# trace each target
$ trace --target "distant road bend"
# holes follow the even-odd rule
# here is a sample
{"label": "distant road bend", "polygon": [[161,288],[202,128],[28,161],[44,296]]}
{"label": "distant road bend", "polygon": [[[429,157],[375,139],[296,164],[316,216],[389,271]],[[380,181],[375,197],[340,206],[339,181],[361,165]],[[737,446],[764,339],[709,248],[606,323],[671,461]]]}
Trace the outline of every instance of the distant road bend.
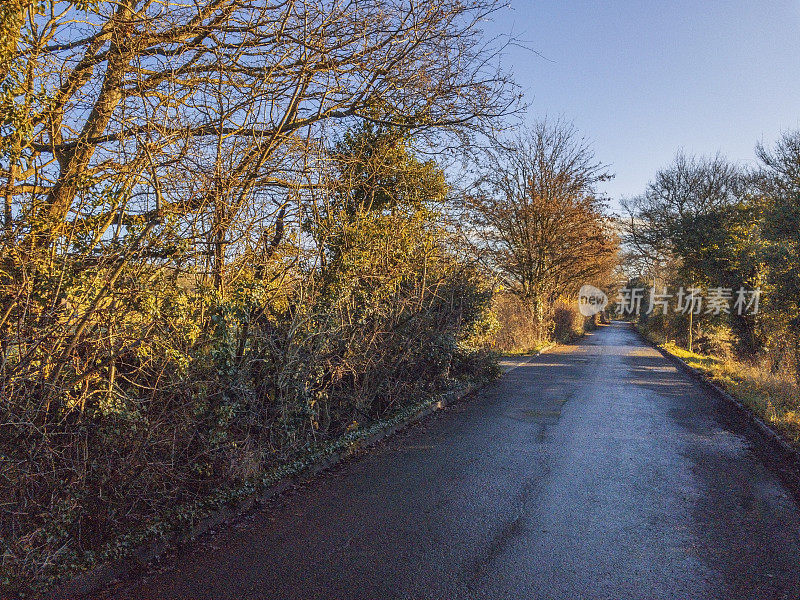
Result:
{"label": "distant road bend", "polygon": [[791,494],[752,452],[748,439],[718,400],[640,340],[627,324],[613,323],[573,346],[559,347],[534,359],[508,362],[509,372],[474,398],[443,411],[356,459],[275,500],[227,529],[184,548],[151,573],[107,591],[108,598],[304,599],[495,599],[767,599],[800,597],[800,511]]}

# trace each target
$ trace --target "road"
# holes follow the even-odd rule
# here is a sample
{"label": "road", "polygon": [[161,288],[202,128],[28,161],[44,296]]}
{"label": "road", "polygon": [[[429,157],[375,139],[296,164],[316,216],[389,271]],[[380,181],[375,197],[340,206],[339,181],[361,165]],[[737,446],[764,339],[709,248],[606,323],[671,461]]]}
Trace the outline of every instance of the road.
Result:
{"label": "road", "polygon": [[791,494],[754,454],[747,436],[722,402],[641,341],[628,324],[615,323],[586,337],[580,344],[558,348],[517,366],[474,398],[440,412],[367,453],[286,494],[231,527],[176,552],[151,573],[109,592],[112,598],[314,599],[442,598],[589,599],[800,598],[800,510]]}

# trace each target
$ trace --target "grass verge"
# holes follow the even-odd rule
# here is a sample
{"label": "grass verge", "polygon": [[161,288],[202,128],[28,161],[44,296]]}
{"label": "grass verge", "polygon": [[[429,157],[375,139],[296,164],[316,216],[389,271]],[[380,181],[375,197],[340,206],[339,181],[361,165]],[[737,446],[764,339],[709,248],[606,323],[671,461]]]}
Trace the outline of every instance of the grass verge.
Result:
{"label": "grass verge", "polygon": [[543,341],[528,348],[511,350],[512,351],[506,351],[501,353],[502,356],[511,357],[530,355],[534,354],[538,354],[556,344],[552,341]]}

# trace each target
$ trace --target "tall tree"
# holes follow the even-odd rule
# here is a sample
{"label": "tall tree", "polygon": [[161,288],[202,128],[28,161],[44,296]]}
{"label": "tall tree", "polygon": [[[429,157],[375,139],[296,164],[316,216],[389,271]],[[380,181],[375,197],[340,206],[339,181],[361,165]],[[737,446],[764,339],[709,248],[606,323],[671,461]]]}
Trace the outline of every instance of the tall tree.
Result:
{"label": "tall tree", "polygon": [[[711,158],[697,158],[678,153],[671,166],[658,171],[654,180],[649,183],[645,193],[622,203],[627,212],[626,231],[629,243],[647,260],[654,262],[680,259],[689,277],[703,277],[703,265],[715,258],[707,254],[714,246],[714,236],[727,229],[726,223],[736,215],[731,209],[739,204],[743,189],[743,178],[738,169],[719,155]],[[716,265],[706,271],[713,271]]]}
{"label": "tall tree", "polygon": [[[760,230],[757,203],[752,201],[749,176],[720,155],[707,158],[689,157],[679,152],[672,164],[658,172],[643,194],[622,202],[628,214],[625,225],[626,241],[653,274],[660,272],[678,286],[739,289],[757,287],[764,272],[758,261]],[[755,352],[758,346],[755,315],[733,312],[729,315],[701,316],[692,323],[711,320],[721,322],[733,328],[740,350],[749,354]]]}
{"label": "tall tree", "polygon": [[508,143],[499,143],[484,157],[479,179],[464,203],[476,227],[474,235],[480,249],[491,268],[499,273],[510,289],[530,303],[539,322],[544,322],[546,309],[559,295],[573,293],[584,283],[596,282],[610,271],[616,259],[618,242],[605,214],[605,204],[596,192],[596,184],[609,178],[605,165],[597,161],[587,140],[580,136],[572,124],[562,121],[549,122],[545,120],[535,124],[532,129]]}
{"label": "tall tree", "polygon": [[797,380],[800,381],[800,273],[797,268],[800,263],[800,131],[786,132],[771,150],[760,144],[755,151],[763,166],[758,182],[763,204],[765,249],[763,257],[767,263],[771,293],[767,303],[777,314],[788,332],[794,356],[793,360]]}

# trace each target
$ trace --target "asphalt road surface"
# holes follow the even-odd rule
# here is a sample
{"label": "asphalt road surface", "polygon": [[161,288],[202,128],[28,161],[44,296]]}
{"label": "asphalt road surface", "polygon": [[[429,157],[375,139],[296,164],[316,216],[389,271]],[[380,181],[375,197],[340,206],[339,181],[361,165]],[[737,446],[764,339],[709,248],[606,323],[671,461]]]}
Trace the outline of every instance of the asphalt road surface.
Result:
{"label": "asphalt road surface", "polygon": [[642,342],[627,324],[615,323],[596,332],[575,346],[560,347],[528,361],[509,361],[507,375],[473,398],[450,408],[392,438],[370,452],[282,496],[227,529],[181,549],[148,574],[106,593],[112,598],[273,599],[354,598],[463,599],[500,598],[534,599],[791,598],[800,598],[800,510],[792,495],[754,453],[748,435],[717,399]]}

